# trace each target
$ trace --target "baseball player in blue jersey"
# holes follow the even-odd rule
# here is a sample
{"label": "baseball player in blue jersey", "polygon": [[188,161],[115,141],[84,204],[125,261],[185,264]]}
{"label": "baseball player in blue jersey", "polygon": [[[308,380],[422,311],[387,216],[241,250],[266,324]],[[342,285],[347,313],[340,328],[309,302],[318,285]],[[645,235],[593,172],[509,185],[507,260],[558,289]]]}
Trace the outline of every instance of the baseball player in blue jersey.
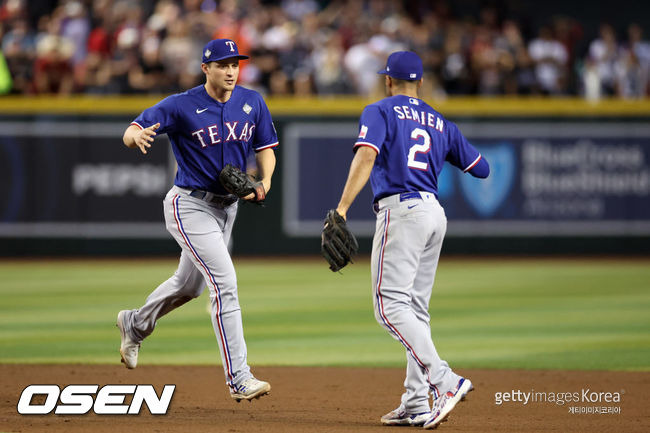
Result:
{"label": "baseball player in blue jersey", "polygon": [[[489,165],[476,149],[465,139],[456,126],[418,97],[417,92],[422,83],[422,62],[414,52],[403,51],[390,54],[385,69],[378,73],[386,75],[385,82],[388,97],[365,107],[360,119],[360,132],[354,147],[356,152],[342,196],[336,210],[343,217],[369,178],[374,196],[374,209],[377,215],[376,230],[373,243],[371,268],[374,310],[377,321],[405,347],[407,353],[406,388],[398,408],[381,417],[381,423],[388,425],[422,425],[426,429],[435,428],[473,387],[470,380],[459,376],[438,355],[431,337],[428,308],[438,262],[447,223],[444,211],[437,199],[438,177],[445,161],[476,177],[485,178],[489,173]],[[432,407],[429,406],[429,391],[433,397]]]}
{"label": "baseball player in blue jersey", "polygon": [[155,289],[139,309],[119,311],[117,325],[121,333],[120,353],[127,368],[135,368],[141,341],[152,333],[157,320],[166,314],[201,294],[207,283],[210,294],[213,326],[220,351],[226,379],[232,398],[236,400],[250,400],[269,393],[271,384],[254,378],[247,362],[247,353],[238,298],[235,269],[227,248],[237,211],[238,197],[228,193],[219,182],[219,172],[229,163],[246,171],[247,157],[253,150],[264,190],[261,197],[255,193],[243,198],[252,201],[262,200],[271,187],[271,179],[276,162],[273,148],[278,145],[278,138],[268,109],[263,99],[257,92],[238,86],[239,60],[249,58],[240,54],[234,40],[218,39],[209,42],[204,48],[201,68],[206,77],[205,84],[171,96],[142,112],[125,131],[123,141],[128,148],[138,148],[145,154],[158,133],[168,134],[178,167],[173,186],[164,199],[164,212],[166,228],[182,248],[179,266],[174,275]]}

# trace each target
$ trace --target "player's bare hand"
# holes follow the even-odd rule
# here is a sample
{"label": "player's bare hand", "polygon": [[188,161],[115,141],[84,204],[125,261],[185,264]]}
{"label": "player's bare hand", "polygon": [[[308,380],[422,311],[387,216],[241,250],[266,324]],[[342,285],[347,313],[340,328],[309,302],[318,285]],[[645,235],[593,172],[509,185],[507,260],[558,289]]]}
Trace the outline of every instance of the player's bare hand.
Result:
{"label": "player's bare hand", "polygon": [[134,141],[135,141],[136,146],[140,149],[143,154],[147,154],[147,149],[151,147],[151,143],[154,141],[154,137],[157,135],[155,131],[160,127],[160,122],[155,124],[141,130],[136,136]]}
{"label": "player's bare hand", "polygon": [[264,201],[267,193],[270,189],[271,184],[269,179],[264,179],[256,184],[256,193],[252,193],[242,198],[248,201]]}

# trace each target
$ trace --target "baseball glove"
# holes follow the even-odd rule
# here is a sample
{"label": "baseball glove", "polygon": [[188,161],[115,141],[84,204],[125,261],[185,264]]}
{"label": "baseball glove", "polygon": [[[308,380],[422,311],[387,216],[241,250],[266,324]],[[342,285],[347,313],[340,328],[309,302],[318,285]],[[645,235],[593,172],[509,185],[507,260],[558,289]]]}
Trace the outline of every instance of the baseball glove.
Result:
{"label": "baseball glove", "polygon": [[255,199],[251,201],[257,204],[262,204],[265,199],[265,189],[261,181],[256,182],[238,168],[228,163],[222,170],[219,175],[219,180],[225,189],[232,194],[236,195],[241,198],[245,197],[252,193],[255,195]]}
{"label": "baseball glove", "polygon": [[355,237],[348,228],[345,219],[334,209],[330,209],[327,214],[324,222],[324,226],[321,237],[321,253],[330,266],[331,271],[336,272],[340,270],[352,261],[352,257],[358,252],[358,243]]}

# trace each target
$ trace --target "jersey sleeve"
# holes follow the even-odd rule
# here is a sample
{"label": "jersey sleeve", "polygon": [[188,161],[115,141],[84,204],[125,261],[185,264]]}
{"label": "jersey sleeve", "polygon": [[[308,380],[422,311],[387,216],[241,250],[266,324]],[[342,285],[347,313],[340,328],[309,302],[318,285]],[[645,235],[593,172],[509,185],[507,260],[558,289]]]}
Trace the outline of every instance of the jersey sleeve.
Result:
{"label": "jersey sleeve", "polygon": [[366,146],[372,148],[379,154],[381,150],[386,137],[386,122],[379,108],[374,105],[369,105],[363,110],[359,123],[359,134],[354,146],[354,150],[356,150],[362,146]]}
{"label": "jersey sleeve", "polygon": [[174,97],[171,96],[164,99],[155,105],[144,110],[131,124],[139,127],[142,129],[149,127],[157,123],[160,123],[160,127],[156,132],[158,134],[169,133],[174,131],[178,122],[176,122],[176,102]]}
{"label": "jersey sleeve", "polygon": [[259,111],[252,147],[257,152],[266,149],[278,146],[279,142],[276,130],[275,129],[269,109],[260,95],[259,100]]}
{"label": "jersey sleeve", "polygon": [[448,135],[449,149],[446,158],[446,160],[463,171],[464,172],[468,172],[478,164],[482,157],[478,150],[468,142],[454,123],[447,120],[446,122]]}

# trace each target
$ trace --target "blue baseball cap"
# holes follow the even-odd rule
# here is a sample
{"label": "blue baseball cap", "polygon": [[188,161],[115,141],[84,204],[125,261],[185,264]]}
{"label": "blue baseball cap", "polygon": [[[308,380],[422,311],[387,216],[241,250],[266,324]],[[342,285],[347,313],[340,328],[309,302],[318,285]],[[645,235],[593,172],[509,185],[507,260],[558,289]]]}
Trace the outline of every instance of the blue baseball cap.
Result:
{"label": "blue baseball cap", "polygon": [[421,59],[416,53],[409,51],[398,51],[391,54],[387,59],[386,68],[377,72],[380,74],[384,74],[399,79],[413,81],[418,80],[422,77],[423,71],[423,65]]}
{"label": "blue baseball cap", "polygon": [[239,54],[238,48],[235,42],[229,39],[215,39],[206,44],[203,50],[202,62],[205,63],[222,60],[229,58],[248,59],[249,56]]}

